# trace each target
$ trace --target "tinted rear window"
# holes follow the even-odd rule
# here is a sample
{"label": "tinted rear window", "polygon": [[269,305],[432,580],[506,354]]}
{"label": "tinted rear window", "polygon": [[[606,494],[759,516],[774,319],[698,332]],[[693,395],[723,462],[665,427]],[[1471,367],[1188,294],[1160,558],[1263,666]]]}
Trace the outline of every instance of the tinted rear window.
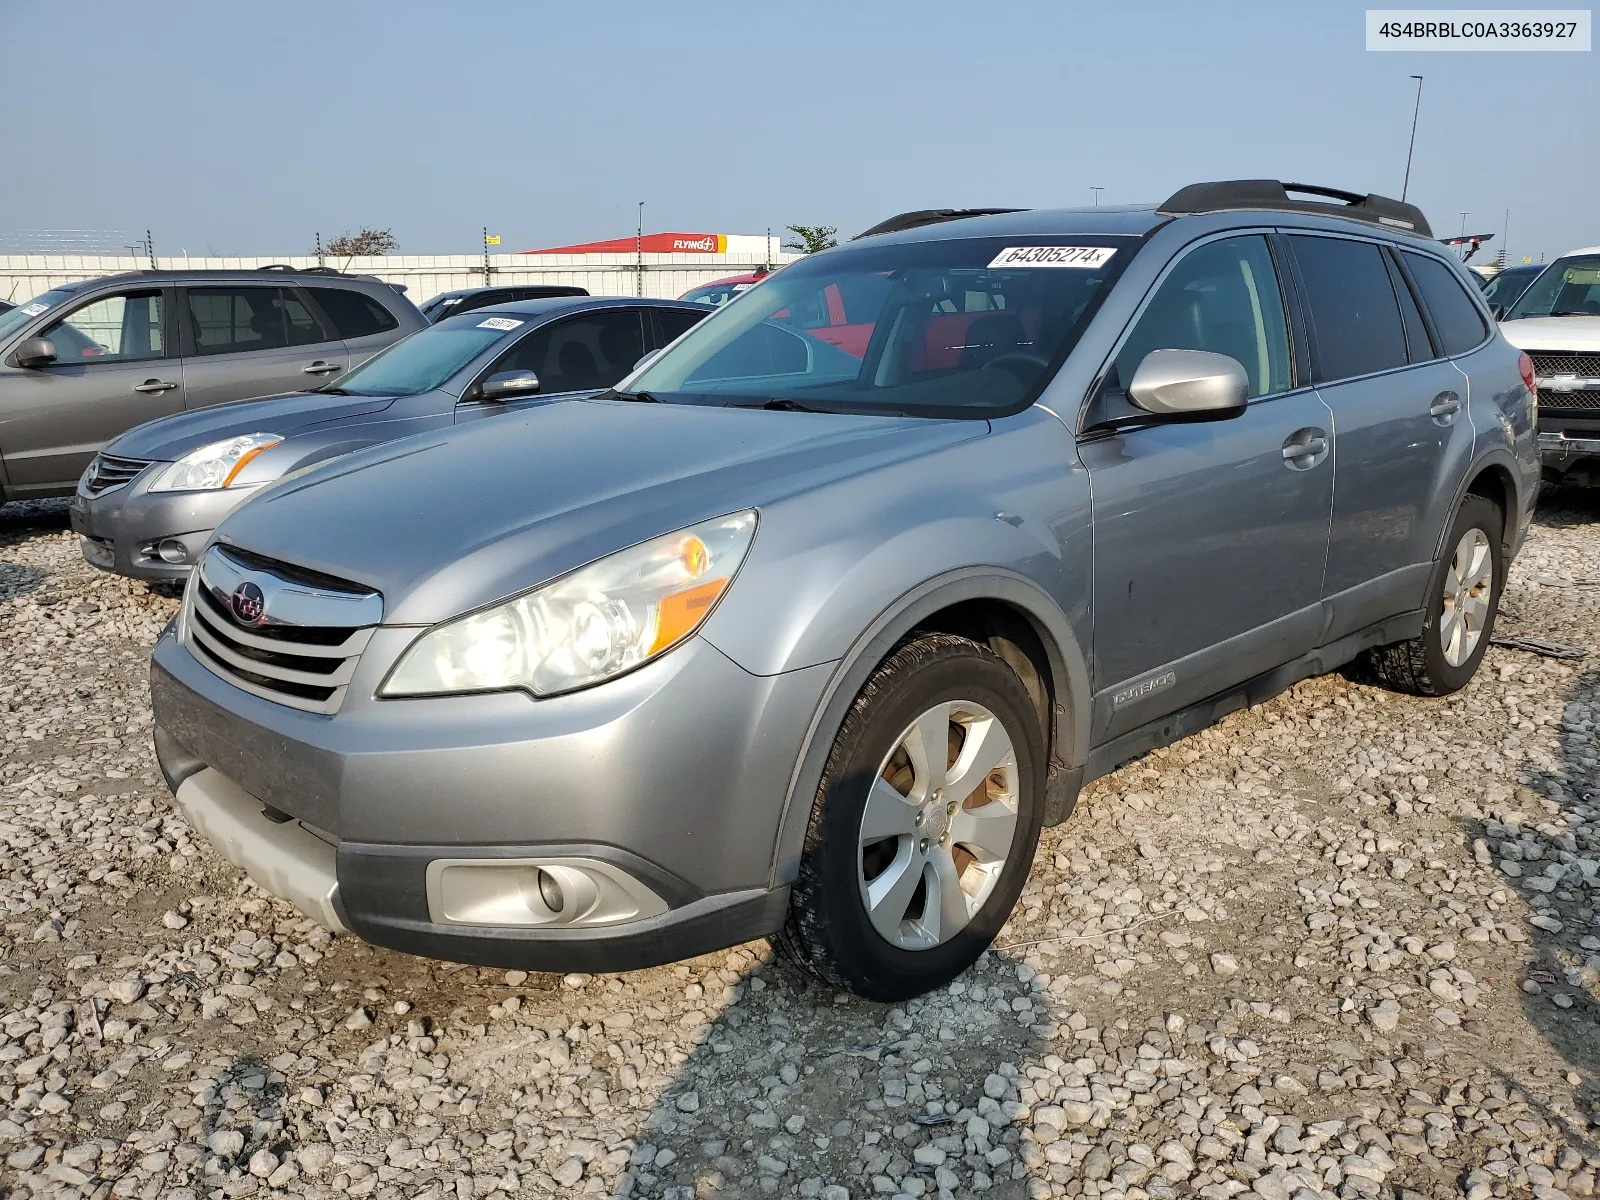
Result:
{"label": "tinted rear window", "polygon": [[1407,264],[1418,286],[1446,355],[1456,355],[1472,349],[1484,341],[1488,333],[1483,317],[1466,289],[1466,285],[1448,265],[1436,259],[1407,252],[1405,256]]}
{"label": "tinted rear window", "polygon": [[318,305],[333,323],[341,338],[352,339],[392,330],[399,324],[396,318],[378,302],[361,292],[336,288],[312,287],[308,289]]}
{"label": "tinted rear window", "polygon": [[1305,283],[1315,331],[1320,381],[1332,381],[1406,366],[1408,357],[1398,303],[1379,247],[1371,243],[1343,239],[1295,235],[1290,238]]}

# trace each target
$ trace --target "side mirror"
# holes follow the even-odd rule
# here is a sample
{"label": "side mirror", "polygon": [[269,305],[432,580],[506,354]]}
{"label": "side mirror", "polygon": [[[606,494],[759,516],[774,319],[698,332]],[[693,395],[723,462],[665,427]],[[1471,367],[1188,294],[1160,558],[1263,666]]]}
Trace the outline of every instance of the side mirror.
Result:
{"label": "side mirror", "polygon": [[24,368],[40,368],[56,362],[58,358],[57,350],[52,340],[45,337],[32,337],[22,342],[15,353],[17,365]]}
{"label": "side mirror", "polygon": [[479,398],[492,401],[504,401],[519,396],[538,392],[541,384],[537,376],[532,370],[518,370],[494,374],[484,380],[479,391]]}
{"label": "side mirror", "polygon": [[1142,410],[1159,415],[1229,417],[1241,414],[1247,405],[1249,382],[1244,366],[1232,357],[1212,352],[1176,349],[1160,349],[1150,352],[1140,363],[1128,388],[1129,399]]}
{"label": "side mirror", "polygon": [[649,351],[637,360],[633,366],[632,370],[636,371],[644,367],[656,359],[661,352],[660,348]]}
{"label": "side mirror", "polygon": [[1506,306],[1499,303],[1490,303],[1490,309],[1493,319],[1499,321],[1503,319],[1506,311]]}

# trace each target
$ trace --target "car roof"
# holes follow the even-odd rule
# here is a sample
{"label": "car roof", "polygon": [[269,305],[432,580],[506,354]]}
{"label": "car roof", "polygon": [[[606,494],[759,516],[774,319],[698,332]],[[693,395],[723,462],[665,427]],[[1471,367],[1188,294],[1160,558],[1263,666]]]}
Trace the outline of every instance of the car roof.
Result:
{"label": "car roof", "polygon": [[431,299],[460,298],[490,292],[528,288],[574,287],[579,285],[533,283],[523,282],[521,283],[499,283],[452,290],[439,293]]}
{"label": "car roof", "polygon": [[311,268],[299,269],[236,268],[232,269],[145,269],[95,277],[62,286],[61,290],[137,280],[157,280],[165,282],[179,282],[190,279],[212,282],[240,282],[263,283],[288,279],[309,285],[336,284],[340,282],[389,288],[393,286],[372,275]]}
{"label": "car roof", "polygon": [[569,296],[510,301],[472,310],[464,315],[477,316],[499,313],[518,314],[531,317],[549,317],[573,312],[622,306],[658,307],[699,312],[706,312],[706,306],[677,300],[626,296]]}
{"label": "car roof", "polygon": [[1557,257],[1563,258],[1581,255],[1589,255],[1600,254],[1600,245],[1595,245],[1567,251]]}

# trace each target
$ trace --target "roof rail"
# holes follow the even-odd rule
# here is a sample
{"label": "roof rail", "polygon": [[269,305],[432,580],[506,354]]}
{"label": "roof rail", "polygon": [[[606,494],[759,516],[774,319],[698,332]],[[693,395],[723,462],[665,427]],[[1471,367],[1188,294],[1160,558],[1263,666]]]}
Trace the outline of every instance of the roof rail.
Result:
{"label": "roof rail", "polygon": [[275,263],[258,266],[254,270],[266,272],[288,272],[302,274],[339,275],[344,273],[335,268],[319,266],[300,268],[287,264]]}
{"label": "roof rail", "polygon": [[[1266,179],[1195,183],[1180,189],[1158,207],[1160,215],[1177,216],[1219,211],[1265,209],[1307,212],[1349,218],[1432,237],[1431,227],[1420,209],[1414,205],[1377,194],[1362,194],[1331,188]],[[1291,193],[1327,198],[1323,200],[1293,199]]]}
{"label": "roof rail", "polygon": [[852,240],[917,228],[928,225],[971,217],[1012,213],[1026,210],[1015,208],[971,208],[967,209],[938,209],[916,210],[898,214],[856,235]]}

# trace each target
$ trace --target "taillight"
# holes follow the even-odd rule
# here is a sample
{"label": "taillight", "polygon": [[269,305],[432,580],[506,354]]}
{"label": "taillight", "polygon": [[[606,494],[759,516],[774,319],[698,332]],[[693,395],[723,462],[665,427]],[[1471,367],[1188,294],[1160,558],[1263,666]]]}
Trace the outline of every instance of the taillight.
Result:
{"label": "taillight", "polygon": [[1526,352],[1519,354],[1518,367],[1522,380],[1527,388],[1531,399],[1536,397],[1536,379],[1534,367],[1531,358]]}

